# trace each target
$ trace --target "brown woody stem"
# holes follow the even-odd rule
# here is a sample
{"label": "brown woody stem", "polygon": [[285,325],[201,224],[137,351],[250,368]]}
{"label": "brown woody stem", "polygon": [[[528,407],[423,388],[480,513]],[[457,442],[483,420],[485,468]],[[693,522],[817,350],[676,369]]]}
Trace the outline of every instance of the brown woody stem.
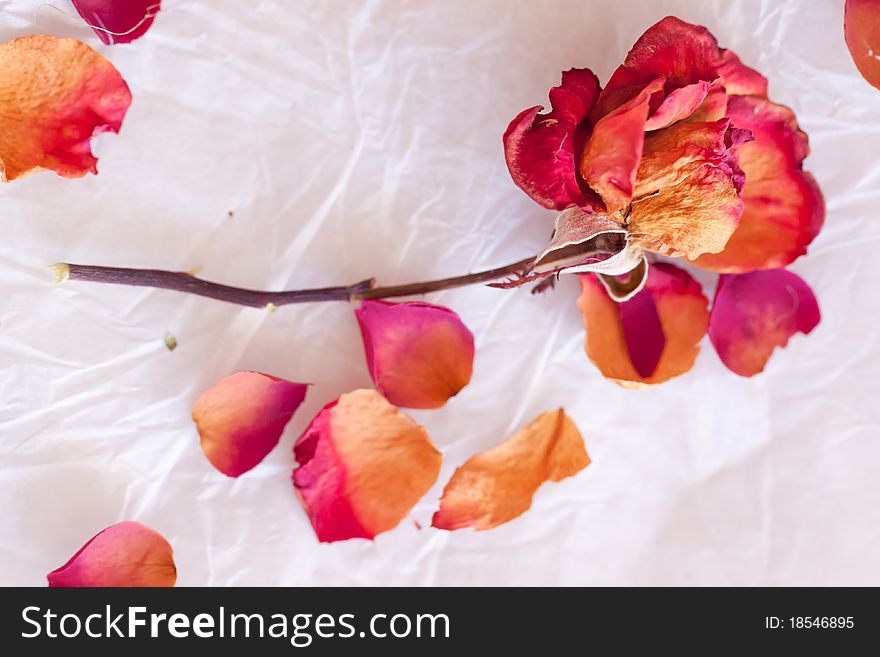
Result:
{"label": "brown woody stem", "polygon": [[525,276],[535,259],[531,257],[500,267],[476,273],[431,281],[384,287],[377,287],[374,279],[369,279],[347,286],[281,291],[262,291],[235,287],[200,279],[189,273],[161,270],[82,265],[65,263],[53,266],[59,281],[73,280],[167,289],[207,297],[241,305],[259,308],[311,302],[367,300],[419,295],[468,285],[493,282],[503,278]]}

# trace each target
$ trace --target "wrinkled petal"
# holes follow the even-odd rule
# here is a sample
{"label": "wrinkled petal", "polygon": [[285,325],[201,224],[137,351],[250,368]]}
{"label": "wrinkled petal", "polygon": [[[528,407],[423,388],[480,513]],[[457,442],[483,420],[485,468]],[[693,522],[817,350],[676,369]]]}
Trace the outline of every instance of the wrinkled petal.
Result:
{"label": "wrinkled petal", "polygon": [[653,263],[650,268],[644,288],[628,301],[619,304],[611,299],[603,285],[594,275],[581,276],[582,293],[577,303],[583,315],[586,332],[585,351],[605,377],[629,387],[660,383],[690,370],[699,352],[699,343],[706,331],[709,317],[708,302],[699,285],[687,272],[668,263]]}
{"label": "wrinkled petal", "polygon": [[679,121],[689,117],[702,105],[708,94],[711,84],[707,81],[701,81],[674,90],[667,96],[660,105],[651,115],[645,123],[645,131],[651,131],[667,127]]}
{"label": "wrinkled petal", "polygon": [[744,274],[722,275],[719,279],[708,328],[710,339],[723,363],[732,371],[747,378],[762,371],[776,347],[784,347],[797,331],[808,335],[818,324],[821,317],[816,298],[810,288],[801,278],[789,271],[779,269],[757,271]]}
{"label": "wrinkled petal", "polygon": [[518,433],[496,447],[471,458],[458,468],[444,489],[439,510],[433,517],[432,526],[441,529],[452,530],[469,527],[479,530],[490,529],[518,517],[531,507],[533,495],[544,482],[561,480],[582,471],[590,462],[582,437],[573,421],[559,408],[541,415]]}
{"label": "wrinkled petal", "polygon": [[603,90],[592,114],[594,120],[636,96],[644,85],[658,77],[664,77],[667,94],[679,88],[698,83],[720,81],[729,95],[753,95],[766,96],[767,82],[759,73],[743,65],[735,54],[728,50],[720,49],[714,36],[704,27],[687,23],[670,15],[648,29],[637,41],[622,64],[614,73]]}
{"label": "wrinkled petal", "polygon": [[846,42],[854,62],[862,76],[873,86],[880,89],[880,0],[846,0],[844,26]]}
{"label": "wrinkled petal", "polygon": [[3,84],[0,90],[0,115],[2,122],[0,133],[0,179],[10,181],[39,170],[51,170],[65,177],[80,177],[89,172],[97,173],[96,160],[90,149],[90,139],[95,135],[107,131],[118,132],[131,101],[129,89],[112,64],[81,42],[74,39],[32,34],[0,45],[0,68],[3,72]]}
{"label": "wrinkled petal", "polygon": [[176,571],[171,544],[156,531],[142,524],[128,521],[110,526],[93,537],[64,565],[47,575],[49,587],[172,587],[176,581]]}
{"label": "wrinkled petal", "polygon": [[602,210],[602,203],[593,192],[582,188],[577,176],[575,154],[580,152],[584,139],[582,123],[594,104],[599,92],[598,78],[590,71],[585,69],[573,69],[563,73],[561,85],[552,89],[550,93],[552,112],[540,115],[541,105],[523,111],[511,122],[503,137],[506,161],[514,183],[545,208],[560,210],[573,206]]}
{"label": "wrinkled petal", "polygon": [[825,212],[823,198],[815,179],[801,167],[809,151],[807,137],[798,127],[794,114],[787,108],[763,99],[748,97],[730,97],[728,111],[733,125],[750,131],[755,139],[738,147],[739,166],[745,173],[745,185],[742,191],[743,213],[738,227],[721,253],[701,256],[696,262],[700,266],[722,272],[734,273],[783,267],[804,253],[823,225]]}
{"label": "wrinkled petal", "polygon": [[582,154],[580,162],[580,171],[587,184],[599,194],[605,204],[608,214],[613,214],[627,207],[632,199],[637,171],[642,154],[645,127],[652,97],[663,90],[663,78],[657,78],[649,83],[631,100],[612,110],[598,121]]}
{"label": "wrinkled petal", "polygon": [[435,482],[439,473],[442,458],[424,429],[373,390],[357,390],[343,395],[319,412],[296,443],[294,453],[299,466],[293,473],[294,486],[308,514],[319,542],[330,542],[355,538],[372,538],[395,527]]}
{"label": "wrinkled petal", "polygon": [[394,303],[385,301],[365,301],[355,311],[364,343],[369,371],[376,388],[394,405],[412,408],[439,408],[468,384],[471,378],[474,355],[474,340],[472,334],[454,311],[444,307],[421,302]]}
{"label": "wrinkled petal", "polygon": [[626,230],[624,226],[606,215],[583,211],[579,208],[571,208],[558,215],[555,221],[554,232],[548,245],[536,258],[532,268],[535,272],[553,272],[579,266],[601,263],[623,250],[626,245]]}
{"label": "wrinkled petal", "polygon": [[128,43],[142,36],[150,27],[161,6],[161,0],[72,0],[74,7],[105,44]]}
{"label": "wrinkled petal", "polygon": [[237,477],[259,464],[277,444],[286,425],[305,398],[308,384],[295,383],[258,372],[242,371],[223,378],[199,397],[192,411],[192,417],[197,426],[203,451],[208,459],[218,470],[231,477]]}

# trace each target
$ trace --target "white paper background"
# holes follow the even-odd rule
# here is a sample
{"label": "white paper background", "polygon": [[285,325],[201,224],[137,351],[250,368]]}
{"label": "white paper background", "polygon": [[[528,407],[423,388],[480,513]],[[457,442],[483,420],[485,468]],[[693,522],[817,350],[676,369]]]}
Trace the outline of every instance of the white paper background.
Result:
{"label": "white paper background", "polygon": [[[843,42],[843,0],[763,1],[421,1],[321,2],[169,0],[148,35],[128,46],[104,47],[60,0],[0,0],[0,39],[38,32],[80,37],[115,62],[135,94],[121,133],[96,139],[100,175],[70,181],[45,172],[1,187],[0,250],[0,491],[0,584],[38,585],[99,529],[126,518],[148,523],[173,542],[181,585],[880,584],[880,413],[878,409],[880,230],[880,94],[858,76]],[[828,223],[809,254],[793,266],[816,290],[825,319],[809,339],[797,336],[760,377],[740,379],[723,368],[708,342],[691,373],[649,391],[626,391],[604,380],[584,355],[575,279],[539,299],[521,291],[470,288],[433,295],[430,300],[457,309],[477,338],[474,382],[441,411],[412,413],[446,454],[440,481],[397,529],[375,540],[319,545],[289,483],[292,444],[317,409],[341,393],[370,385],[351,308],[343,304],[292,306],[272,314],[171,292],[72,283],[56,289],[45,265],[59,261],[202,270],[205,278],[246,286],[275,289],[349,283],[375,274],[382,283],[406,282],[497,266],[537,252],[549,236],[552,214],[540,209],[512,184],[503,162],[500,135],[519,110],[542,102],[566,67],[592,67],[604,81],[644,29],[668,13],[709,27],[720,41],[770,78],[771,97],[794,108],[814,150],[808,162],[827,196]],[[531,512],[493,532],[438,532],[427,527],[443,484],[464,459],[499,442],[540,412],[563,405],[583,429],[594,464],[577,477],[539,490]],[[234,481],[213,470],[202,455],[188,412],[201,390],[237,369],[255,369],[315,384],[275,451],[256,469]],[[180,340],[173,354],[162,343],[167,330]]]}

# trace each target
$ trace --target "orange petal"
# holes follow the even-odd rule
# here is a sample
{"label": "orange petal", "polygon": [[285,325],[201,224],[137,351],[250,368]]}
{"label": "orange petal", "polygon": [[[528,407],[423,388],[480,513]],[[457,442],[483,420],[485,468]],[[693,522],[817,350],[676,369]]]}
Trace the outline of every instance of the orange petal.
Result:
{"label": "orange petal", "polygon": [[880,0],[846,0],[844,25],[846,42],[854,62],[862,76],[873,86],[880,89]]}
{"label": "orange petal", "polygon": [[521,515],[531,507],[533,495],[544,482],[561,480],[574,475],[591,463],[582,437],[573,421],[560,408],[541,415],[518,433],[496,447],[471,458],[457,469],[445,488],[441,499],[439,511],[435,513],[432,524],[436,528],[450,530],[471,527],[477,530],[486,530],[507,522]]}
{"label": "orange petal", "polygon": [[798,127],[794,114],[787,108],[764,99],[748,97],[730,97],[727,109],[734,126],[750,130],[755,139],[738,147],[739,165],[745,173],[745,185],[742,191],[743,212],[739,225],[721,253],[704,255],[695,261],[699,266],[721,272],[738,273],[759,269],[782,268],[804,253],[824,223],[824,200],[815,179],[801,167],[809,151],[807,137]]}
{"label": "orange petal", "polygon": [[373,390],[357,390],[343,395],[320,411],[296,443],[294,451],[299,466],[293,473],[293,481],[299,497],[307,511],[319,541],[330,542],[355,538],[372,538],[397,526],[437,479],[442,458],[424,429]]}
{"label": "orange petal", "polygon": [[610,298],[604,286],[592,275],[581,276],[582,292],[577,304],[583,314],[586,333],[585,351],[604,376],[625,386],[660,383],[688,371],[692,366],[700,350],[699,343],[706,332],[709,318],[708,302],[699,285],[686,271],[668,263],[655,263],[650,266],[645,287],[628,301],[619,304]]}
{"label": "orange petal", "polygon": [[63,566],[48,574],[49,587],[173,587],[177,578],[171,545],[156,531],[142,524],[128,521],[110,526],[93,537]]}
{"label": "orange petal", "polygon": [[581,156],[580,165],[581,174],[590,187],[597,192],[605,204],[609,215],[624,209],[632,199],[637,169],[642,155],[645,127],[652,97],[663,90],[663,78],[657,78],[647,84],[634,98],[609,112],[598,121]]}
{"label": "orange petal", "polygon": [[474,355],[474,337],[456,313],[445,307],[419,302],[392,303],[385,301],[365,301],[355,311],[364,342],[370,374],[377,389],[394,405],[412,408],[440,408],[470,382]]}
{"label": "orange petal", "polygon": [[213,466],[230,477],[237,477],[259,464],[277,444],[286,425],[305,397],[308,386],[257,372],[242,371],[223,378],[199,397],[193,409],[192,416],[197,426],[203,451]]}
{"label": "orange petal", "polygon": [[130,90],[112,64],[81,42],[70,38],[61,38],[45,35],[31,35],[0,44],[0,68],[4,76],[0,102],[0,114],[3,118],[3,128],[0,132],[0,178],[10,181],[39,170],[51,170],[65,177],[80,177],[89,172],[96,173],[97,160],[91,153],[90,140],[93,135],[107,131],[118,132],[131,100]]}

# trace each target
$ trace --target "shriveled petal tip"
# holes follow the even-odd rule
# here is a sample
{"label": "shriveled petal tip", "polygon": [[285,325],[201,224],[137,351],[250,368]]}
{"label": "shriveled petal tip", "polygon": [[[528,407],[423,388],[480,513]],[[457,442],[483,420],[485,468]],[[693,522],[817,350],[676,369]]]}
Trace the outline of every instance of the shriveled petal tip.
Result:
{"label": "shriveled petal tip", "polygon": [[237,477],[259,464],[277,444],[286,425],[305,397],[308,384],[296,383],[258,372],[242,371],[225,377],[200,396],[193,409],[192,416],[198,429],[202,449],[210,462],[221,472],[231,477]]}
{"label": "shriveled petal tip", "polygon": [[581,156],[580,171],[587,184],[599,194],[605,204],[608,214],[613,214],[625,208],[632,200],[637,171],[642,155],[645,127],[652,98],[663,90],[663,78],[657,78],[648,83],[637,95],[623,105],[612,110],[597,122]]}
{"label": "shriveled petal tip", "polygon": [[161,7],[161,0],[72,0],[74,7],[105,44],[128,43],[142,36],[149,29]]}
{"label": "shriveled petal tip", "polygon": [[862,76],[873,86],[880,89],[880,0],[846,0],[844,26],[846,43],[855,64]]}
{"label": "shriveled petal tip", "polygon": [[435,482],[439,473],[442,457],[429,438],[426,431],[374,390],[357,390],[343,395],[320,411],[296,443],[294,453],[299,466],[293,473],[294,486],[308,514],[319,542],[331,542],[355,538],[372,538],[395,527]]}
{"label": "shriveled petal tip", "polygon": [[472,334],[456,313],[445,307],[419,302],[392,303],[385,301],[365,301],[355,311],[364,343],[370,374],[377,389],[393,404],[410,408],[440,408],[470,382],[474,356],[474,340]]}
{"label": "shriveled petal tip", "polygon": [[0,89],[0,113],[3,123],[0,133],[0,180],[11,181],[39,170],[51,170],[64,177],[80,177],[89,172],[96,173],[97,160],[90,150],[90,138],[105,131],[118,132],[131,101],[131,95],[125,82],[111,63],[78,40],[44,35],[31,35],[0,44],[0,69],[3,73],[3,83]]}
{"label": "shriveled petal tip", "polygon": [[587,69],[572,69],[563,73],[561,85],[552,89],[550,93],[552,112],[540,115],[541,105],[523,111],[511,122],[503,136],[506,162],[514,183],[545,208],[560,210],[573,206],[601,209],[601,201],[592,191],[582,188],[578,179],[575,154],[580,152],[584,137],[582,123],[592,109],[599,92],[599,82],[595,75]]}
{"label": "shriveled petal tip", "polygon": [[743,212],[738,226],[721,253],[704,255],[695,261],[701,267],[727,273],[740,273],[758,269],[782,268],[807,251],[808,246],[819,232],[824,222],[825,209],[822,194],[814,178],[803,170],[803,161],[809,152],[807,136],[800,130],[794,115],[790,109],[761,98],[747,97],[730,97],[727,109],[733,126],[750,131],[754,139],[737,147],[739,166],[745,174],[745,184],[742,190]]}
{"label": "shriveled petal tip", "polygon": [[486,530],[507,522],[521,515],[531,507],[533,495],[544,482],[561,480],[574,475],[591,463],[582,437],[575,424],[561,408],[541,415],[514,436],[492,449],[472,457],[457,469],[443,491],[439,511],[434,514],[432,525],[436,528],[450,530],[472,527],[477,530]]}
{"label": "shriveled petal tip", "polygon": [[593,275],[581,276],[582,293],[577,303],[583,315],[586,332],[585,351],[605,377],[628,387],[634,384],[656,384],[682,374],[691,368],[699,352],[699,344],[706,331],[709,317],[708,302],[699,285],[687,272],[668,263],[653,263],[649,269],[644,288],[629,300],[619,304],[612,299],[601,282]]}
{"label": "shriveled petal tip", "polygon": [[808,285],[794,273],[782,269],[757,271],[744,274],[724,275],[720,277],[712,309],[708,330],[710,339],[723,363],[733,372],[748,378],[762,371],[776,347],[784,347],[796,332],[808,334],[817,326],[821,318],[817,300]]}
{"label": "shriveled petal tip", "polygon": [[49,587],[171,587],[175,584],[177,571],[174,563],[172,546],[158,532],[140,523],[127,521],[110,526],[93,537],[65,564],[47,575]]}

